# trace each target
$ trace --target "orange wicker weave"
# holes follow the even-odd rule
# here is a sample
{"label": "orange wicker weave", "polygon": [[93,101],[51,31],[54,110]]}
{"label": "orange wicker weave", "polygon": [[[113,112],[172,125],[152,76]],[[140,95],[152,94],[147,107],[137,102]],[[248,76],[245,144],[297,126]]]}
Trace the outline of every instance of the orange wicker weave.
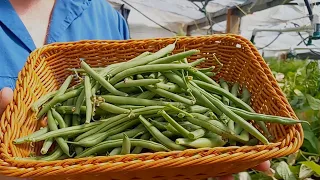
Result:
{"label": "orange wicker weave", "polygon": [[[88,158],[59,160],[50,162],[18,160],[14,157],[26,157],[33,153],[38,154],[41,147],[41,143],[16,145],[11,142],[15,139],[29,134],[40,128],[40,123],[35,119],[35,115],[30,109],[31,104],[41,96],[58,88],[70,72],[65,69],[79,67],[79,57],[86,58],[88,63],[93,66],[101,66],[130,59],[145,51],[154,52],[167,45],[174,42],[177,38],[164,38],[160,39],[118,41],[85,41],[65,43],[58,43],[45,46],[32,52],[19,76],[14,93],[14,100],[7,108],[1,119],[0,173],[8,176],[25,177],[32,177],[36,179],[78,179],[136,179],[192,179],[192,180],[218,176],[245,170],[267,160],[288,155],[298,150],[303,143],[303,133],[301,125],[286,126],[277,124],[266,124],[276,140],[268,145],[223,147],[203,149],[189,149],[184,151],[149,153],[135,155],[87,157]],[[251,105],[255,111],[262,113],[297,118],[277,84],[269,69],[253,45],[245,39],[236,35],[214,35],[216,36],[182,37],[178,39],[174,53],[190,49],[199,49],[201,53],[191,57],[190,61],[205,56],[208,60],[200,66],[205,67],[214,65],[213,52],[218,58],[224,65],[217,77],[222,77],[228,81],[237,82],[247,87],[252,94]]]}

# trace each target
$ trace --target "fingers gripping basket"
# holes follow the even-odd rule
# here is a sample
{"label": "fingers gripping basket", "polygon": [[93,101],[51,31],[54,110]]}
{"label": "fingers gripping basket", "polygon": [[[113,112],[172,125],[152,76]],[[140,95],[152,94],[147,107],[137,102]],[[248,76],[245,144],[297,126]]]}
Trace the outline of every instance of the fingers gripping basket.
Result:
{"label": "fingers gripping basket", "polygon": [[[163,39],[134,40],[124,41],[83,41],[71,43],[59,43],[45,46],[32,52],[19,76],[14,93],[14,100],[8,107],[2,117],[1,122],[0,173],[8,176],[25,177],[32,177],[36,179],[156,179],[200,179],[228,174],[245,170],[266,160],[287,155],[297,151],[303,142],[303,132],[300,125],[288,126],[273,124],[266,124],[276,140],[268,145],[223,147],[218,148],[189,150],[173,152],[148,153],[135,155],[90,157],[86,158],[60,160],[49,162],[20,160],[15,157],[25,157],[33,153],[38,154],[42,144],[29,144],[15,145],[11,142],[18,137],[25,136],[39,129],[41,123],[35,119],[35,115],[30,109],[31,104],[41,96],[46,93],[57,89],[69,74],[68,68],[79,67],[79,57],[86,58],[88,63],[93,66],[103,66],[117,62],[128,60],[145,51],[153,52],[175,41],[175,38],[167,38]],[[297,118],[278,86],[269,69],[252,44],[244,38],[234,35],[218,35],[216,36],[188,37],[179,38],[174,53],[190,49],[198,49],[202,52],[189,60],[205,57],[209,60],[200,66],[207,67],[214,65],[213,54],[224,64],[222,70],[218,73],[217,78],[222,77],[227,81],[238,82],[243,86],[247,87],[252,94],[251,105],[255,111],[262,113]]]}

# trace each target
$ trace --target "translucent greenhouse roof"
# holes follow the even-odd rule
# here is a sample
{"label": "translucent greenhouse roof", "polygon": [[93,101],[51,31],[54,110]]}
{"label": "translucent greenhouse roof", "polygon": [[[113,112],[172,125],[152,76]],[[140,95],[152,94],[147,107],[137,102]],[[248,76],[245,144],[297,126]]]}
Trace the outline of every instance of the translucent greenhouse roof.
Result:
{"label": "translucent greenhouse roof", "polygon": [[[303,0],[290,1],[291,4],[298,4],[296,5],[280,5],[256,12],[247,11],[262,5],[273,0],[210,0],[206,7],[205,12],[198,10],[204,6],[199,0],[192,2],[188,0],[107,0],[114,4],[124,4],[126,8],[130,9],[130,13],[128,19],[128,23],[130,28],[131,38],[135,39],[161,37],[171,37],[177,34],[185,34],[187,30],[188,26],[192,25],[197,28],[189,33],[189,35],[206,35],[211,26],[197,27],[197,20],[206,18],[205,13],[212,15],[212,13],[227,11],[228,8],[237,8],[242,15],[240,26],[240,35],[250,39],[252,35],[252,31],[256,28],[285,28],[299,26],[311,25],[308,15],[308,12]],[[297,46],[302,39],[300,35],[296,32],[281,33],[277,32],[259,32],[255,39],[255,44],[267,56],[273,56],[283,51],[287,51],[291,48],[295,49],[300,48],[297,52],[306,52],[309,50],[300,50],[307,47],[302,42]],[[213,32],[220,33],[224,33],[226,29],[226,20],[220,18],[218,22],[212,21],[212,25]],[[315,49],[320,47],[320,40],[314,40],[312,45],[308,47],[316,48],[312,50],[320,51],[320,49]],[[313,13],[320,15],[320,5],[313,5]],[[249,9],[243,10],[238,7],[251,1]],[[309,0],[310,3],[320,4],[320,0]],[[309,33],[301,32],[302,37],[307,37]],[[283,0],[280,2],[286,2]]]}

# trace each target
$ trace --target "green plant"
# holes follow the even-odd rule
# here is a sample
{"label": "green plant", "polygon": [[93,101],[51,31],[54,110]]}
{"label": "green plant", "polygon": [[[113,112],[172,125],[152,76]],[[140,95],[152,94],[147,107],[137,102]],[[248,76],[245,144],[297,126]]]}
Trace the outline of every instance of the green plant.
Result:
{"label": "green plant", "polygon": [[302,124],[304,131],[304,143],[298,152],[287,157],[272,160],[272,173],[268,174],[254,171],[246,172],[237,175],[237,179],[245,179],[249,177],[252,179],[282,179],[286,180],[299,179],[316,179],[320,177],[320,129],[320,78],[319,61],[300,60],[284,60],[268,59],[266,60],[278,83],[299,119],[308,121],[311,125]]}

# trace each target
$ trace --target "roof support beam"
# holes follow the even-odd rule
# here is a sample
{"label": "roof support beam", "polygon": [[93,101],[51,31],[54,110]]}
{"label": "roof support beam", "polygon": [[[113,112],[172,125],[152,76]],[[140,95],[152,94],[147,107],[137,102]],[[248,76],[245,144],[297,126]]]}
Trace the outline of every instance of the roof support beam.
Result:
{"label": "roof support beam", "polygon": [[[251,13],[259,11],[273,7],[280,5],[282,5],[288,3],[293,0],[250,0],[238,6],[241,8],[239,8],[235,6],[229,8],[225,8],[216,12],[212,13],[211,12],[209,17],[210,17],[213,24],[221,22],[227,20],[228,12],[228,10],[230,10],[232,15],[240,17],[244,16],[246,15],[242,12]],[[208,26],[209,26],[210,22],[209,24],[207,17],[203,17],[203,18],[197,20],[192,22],[192,23],[187,26],[187,33],[188,35],[194,30]]]}

